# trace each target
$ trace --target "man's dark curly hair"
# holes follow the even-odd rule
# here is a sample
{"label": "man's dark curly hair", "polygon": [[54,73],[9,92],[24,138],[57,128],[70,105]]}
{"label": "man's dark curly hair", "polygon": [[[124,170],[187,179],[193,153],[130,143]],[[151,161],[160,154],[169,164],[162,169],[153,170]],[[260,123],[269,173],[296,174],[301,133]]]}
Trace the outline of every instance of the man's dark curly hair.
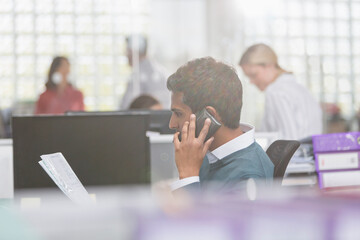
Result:
{"label": "man's dark curly hair", "polygon": [[210,57],[206,57],[193,60],[182,66],[173,74],[167,79],[167,88],[173,92],[183,92],[183,102],[190,107],[194,114],[207,106],[211,106],[215,108],[221,118],[222,122],[226,127],[234,129],[239,126],[242,104],[242,85],[236,73],[235,69]]}

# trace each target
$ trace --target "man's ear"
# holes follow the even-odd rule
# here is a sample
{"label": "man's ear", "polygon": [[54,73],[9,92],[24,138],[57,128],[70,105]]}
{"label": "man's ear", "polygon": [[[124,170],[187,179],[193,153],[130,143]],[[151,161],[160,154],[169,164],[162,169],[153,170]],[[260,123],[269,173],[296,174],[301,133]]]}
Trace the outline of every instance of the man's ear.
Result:
{"label": "man's ear", "polygon": [[210,106],[206,106],[208,107],[205,107],[208,112],[218,121],[222,123],[222,120],[220,116],[214,107]]}

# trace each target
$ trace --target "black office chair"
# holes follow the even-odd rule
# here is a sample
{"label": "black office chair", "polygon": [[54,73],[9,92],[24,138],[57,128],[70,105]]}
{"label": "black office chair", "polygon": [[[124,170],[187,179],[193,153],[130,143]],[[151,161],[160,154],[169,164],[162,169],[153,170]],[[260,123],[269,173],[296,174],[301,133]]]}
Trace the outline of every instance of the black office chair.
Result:
{"label": "black office chair", "polygon": [[297,149],[300,145],[300,142],[293,140],[277,140],[270,145],[266,152],[272,162],[273,162],[274,166],[274,178],[278,179],[281,186],[282,179],[283,177],[288,164],[291,158]]}

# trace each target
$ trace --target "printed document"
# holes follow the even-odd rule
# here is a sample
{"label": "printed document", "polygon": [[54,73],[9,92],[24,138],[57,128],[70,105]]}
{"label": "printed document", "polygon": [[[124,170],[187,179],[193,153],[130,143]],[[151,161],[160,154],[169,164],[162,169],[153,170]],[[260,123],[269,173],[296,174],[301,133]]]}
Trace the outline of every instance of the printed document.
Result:
{"label": "printed document", "polygon": [[41,157],[42,160],[38,162],[41,166],[51,178],[60,189],[74,202],[78,204],[91,204],[92,200],[88,193],[75,174],[65,158],[59,151],[58,153],[43,155]]}

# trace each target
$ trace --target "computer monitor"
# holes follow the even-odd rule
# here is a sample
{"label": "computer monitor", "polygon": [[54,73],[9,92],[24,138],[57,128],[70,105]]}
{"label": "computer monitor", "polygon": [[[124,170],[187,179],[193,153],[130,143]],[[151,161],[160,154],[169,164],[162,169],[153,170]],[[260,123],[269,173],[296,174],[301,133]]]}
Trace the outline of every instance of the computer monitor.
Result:
{"label": "computer monitor", "polygon": [[59,116],[26,116],[12,117],[13,135],[14,167],[14,189],[55,187],[55,185],[38,163],[41,155],[57,152],[62,152],[64,156],[80,180],[85,186],[90,185],[146,184],[150,182],[150,163],[149,140],[146,136],[149,115],[139,113],[135,115],[127,114],[96,115],[90,114]]}
{"label": "computer monitor", "polygon": [[146,111],[149,115],[149,130],[152,131],[158,132],[161,134],[174,134],[175,132],[175,130],[169,128],[169,124],[172,113],[170,110],[146,110],[145,113]]}
{"label": "computer monitor", "polygon": [[110,115],[114,114],[133,115],[141,114],[142,115],[144,114],[149,115],[149,124],[147,130],[151,131],[158,132],[161,134],[174,134],[175,130],[169,128],[169,124],[172,113],[170,110],[160,110],[134,109],[136,110],[132,110],[110,111],[95,111],[91,112],[75,111],[70,111],[65,114],[68,115],[85,115],[89,114],[100,115]]}

